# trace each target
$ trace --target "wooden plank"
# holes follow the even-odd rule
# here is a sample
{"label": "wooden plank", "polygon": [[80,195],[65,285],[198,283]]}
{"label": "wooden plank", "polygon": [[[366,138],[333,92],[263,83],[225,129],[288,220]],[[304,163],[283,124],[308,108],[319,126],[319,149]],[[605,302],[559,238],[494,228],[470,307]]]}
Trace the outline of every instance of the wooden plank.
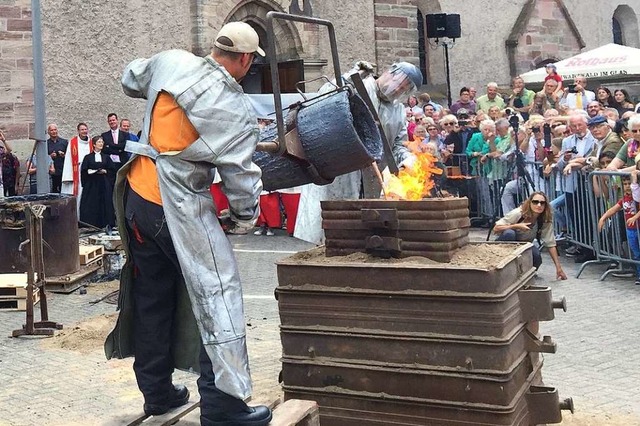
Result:
{"label": "wooden plank", "polygon": [[[0,299],[17,299],[26,298],[27,290],[26,290],[28,278],[26,273],[14,273],[12,274],[0,274]],[[37,275],[34,276],[37,280]]]}
{"label": "wooden plank", "polygon": [[[199,402],[192,402],[191,400],[188,404],[177,408],[162,416],[143,416],[128,423],[116,420],[107,424],[109,426],[113,426],[126,424],[128,426],[169,426],[175,424],[187,426],[200,426],[200,417]],[[253,402],[249,405],[265,405],[272,409],[282,402],[278,399],[272,400],[265,402]],[[308,426],[316,426],[312,424]]]}
{"label": "wooden plank", "polygon": [[102,258],[104,251],[104,246],[100,245],[80,245],[79,248],[79,256],[81,265],[87,265],[96,261]]}
{"label": "wooden plank", "polygon": [[290,399],[277,407],[273,412],[273,417],[270,426],[320,426],[319,408],[317,402],[308,400]]}
{"label": "wooden plank", "polygon": [[71,274],[59,276],[46,277],[45,286],[48,291],[67,294],[72,292],[84,285],[89,277],[95,275],[98,270],[102,268],[102,266],[95,262],[88,265],[84,265],[77,271]]}
{"label": "wooden plank", "polygon": [[0,287],[21,287],[27,285],[27,273],[9,273],[5,274],[0,274]]}

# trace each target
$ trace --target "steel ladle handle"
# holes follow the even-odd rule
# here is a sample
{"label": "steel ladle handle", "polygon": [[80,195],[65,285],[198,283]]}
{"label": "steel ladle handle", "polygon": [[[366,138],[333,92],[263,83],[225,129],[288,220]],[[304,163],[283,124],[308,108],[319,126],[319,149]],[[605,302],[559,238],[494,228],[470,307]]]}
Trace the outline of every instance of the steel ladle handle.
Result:
{"label": "steel ladle handle", "polygon": [[286,151],[285,136],[285,127],[283,115],[279,74],[276,52],[275,34],[273,23],[273,19],[315,24],[327,27],[329,34],[329,38],[334,71],[336,83],[339,87],[343,86],[340,69],[335,31],[333,24],[329,21],[310,17],[271,11],[267,13],[266,25],[267,35],[267,53],[270,64],[271,77],[278,134],[277,140],[272,142],[263,142],[259,144],[259,150],[271,152],[281,156]]}

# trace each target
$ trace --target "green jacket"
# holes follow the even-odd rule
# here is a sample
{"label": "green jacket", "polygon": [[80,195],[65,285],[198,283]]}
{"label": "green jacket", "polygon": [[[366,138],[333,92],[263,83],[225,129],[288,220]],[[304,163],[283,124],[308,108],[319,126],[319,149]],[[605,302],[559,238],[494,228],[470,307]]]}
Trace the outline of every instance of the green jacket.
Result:
{"label": "green jacket", "polygon": [[[490,150],[489,144],[485,141],[481,132],[473,134],[467,145],[466,154],[469,158],[469,164],[471,168],[472,175],[477,176],[479,173],[478,167],[478,162],[480,157],[474,157],[471,155],[475,152],[479,152],[483,155],[488,153]],[[483,177],[489,172],[488,163],[486,163],[483,169]]]}

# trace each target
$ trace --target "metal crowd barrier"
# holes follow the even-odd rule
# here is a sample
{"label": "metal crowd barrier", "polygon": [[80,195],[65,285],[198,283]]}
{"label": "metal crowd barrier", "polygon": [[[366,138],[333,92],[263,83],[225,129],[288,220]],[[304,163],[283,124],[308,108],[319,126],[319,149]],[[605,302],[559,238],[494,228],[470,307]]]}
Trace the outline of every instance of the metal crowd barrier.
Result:
{"label": "metal crowd barrier", "polygon": [[576,170],[565,176],[562,170],[554,168],[546,174],[542,162],[525,162],[525,167],[530,180],[518,172],[513,159],[506,161],[491,158],[485,165],[472,167],[464,153],[451,156],[457,165],[463,164],[468,172],[461,176],[465,181],[465,193],[459,193],[468,197],[470,201],[470,219],[483,221],[490,224],[521,204],[534,191],[543,191],[547,196],[554,211],[554,228],[557,241],[564,241],[594,252],[595,259],[583,263],[577,275],[578,278],[586,267],[594,264],[617,263],[618,268],[606,270],[599,279],[603,280],[612,272],[623,272],[623,265],[640,266],[640,259],[633,260],[629,246],[623,212],[619,213],[609,220],[603,232],[598,232],[597,227],[599,218],[622,197],[622,188],[621,177],[630,174],[623,172],[597,171],[584,171]]}
{"label": "metal crowd barrier", "polygon": [[616,262],[618,267],[614,269],[609,269],[601,275],[600,280],[604,280],[609,274],[616,272],[623,272],[623,265],[628,265],[637,268],[640,264],[640,259],[633,259],[633,251],[630,247],[630,243],[638,245],[638,223],[628,231],[635,232],[635,237],[629,238],[623,211],[618,212],[608,220],[601,233],[597,228],[599,219],[607,210],[618,202],[623,196],[622,176],[630,176],[628,172],[594,171],[588,174],[582,173],[585,177],[586,191],[585,195],[588,200],[590,230],[594,236],[592,248],[595,252],[596,259],[583,263],[578,273],[578,278],[586,267],[593,264],[610,263]]}

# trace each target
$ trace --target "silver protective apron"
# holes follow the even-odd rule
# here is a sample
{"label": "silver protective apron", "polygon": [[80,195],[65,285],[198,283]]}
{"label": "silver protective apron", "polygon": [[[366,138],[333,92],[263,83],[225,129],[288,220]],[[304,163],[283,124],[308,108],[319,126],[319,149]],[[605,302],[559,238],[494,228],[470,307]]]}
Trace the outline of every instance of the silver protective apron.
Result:
{"label": "silver protective apron", "polygon": [[[361,187],[363,185],[365,198],[379,198],[381,191],[375,172],[370,167],[337,177],[332,184],[321,186],[310,184],[302,187],[294,237],[316,244],[322,244],[324,237],[321,214],[320,201],[346,199],[360,199]],[[397,101],[391,102],[382,102],[378,95],[377,85],[372,75],[363,76],[363,82],[380,119],[387,140],[392,142],[392,151],[396,164],[400,165],[410,154],[403,142],[408,140],[406,118],[403,104]],[[326,84],[321,88],[320,93],[336,86]],[[344,74],[343,78],[348,81],[348,76],[356,71]],[[381,171],[386,165],[383,161],[380,165]]]}
{"label": "silver protective apron", "polygon": [[[202,341],[213,366],[216,387],[227,394],[242,399],[249,397],[252,389],[247,352],[241,283],[232,247],[220,226],[209,190],[216,170],[221,174],[223,189],[229,199],[231,216],[237,221],[255,222],[259,213],[258,198],[262,188],[259,168],[250,161],[258,140],[259,129],[252,109],[241,88],[229,74],[210,57],[199,58],[185,51],[167,51],[148,59],[135,60],[126,68],[123,78],[123,87],[128,96],[147,98],[147,112],[140,146],[128,143],[127,150],[155,160],[164,213],[181,269],[192,313]],[[148,144],[152,109],[160,91],[168,91],[182,108],[201,138],[182,151],[157,154]],[[104,346],[108,356],[124,357],[132,354],[126,338],[128,324],[120,324],[130,317],[121,312],[116,328]],[[127,172],[136,154],[119,173],[115,198],[117,204],[119,229],[125,229],[122,214]],[[186,342],[193,350],[175,358],[176,367],[184,369],[195,368],[197,344]],[[184,331],[189,336],[189,318],[175,318],[185,324]],[[121,309],[131,308],[131,302],[121,301]],[[178,328],[174,344],[184,338]],[[121,282],[121,293],[125,280],[126,264]]]}

